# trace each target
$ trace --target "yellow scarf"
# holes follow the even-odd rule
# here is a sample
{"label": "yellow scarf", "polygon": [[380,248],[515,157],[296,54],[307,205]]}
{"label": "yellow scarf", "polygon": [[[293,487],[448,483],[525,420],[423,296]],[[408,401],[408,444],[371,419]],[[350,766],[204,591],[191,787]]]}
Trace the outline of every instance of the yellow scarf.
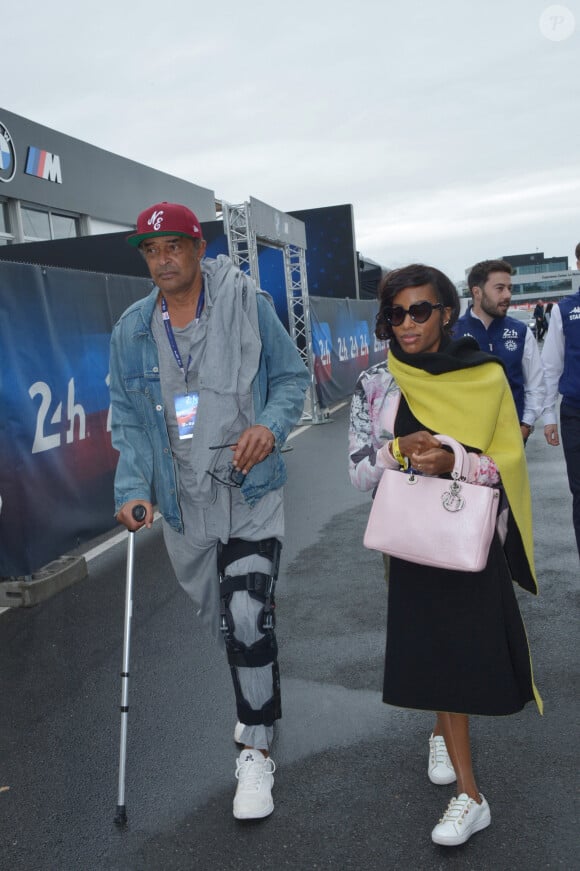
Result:
{"label": "yellow scarf", "polygon": [[527,466],[517,414],[510,388],[502,368],[495,360],[478,365],[435,374],[406,364],[390,353],[388,359],[389,369],[400,388],[414,416],[427,428],[435,432],[449,435],[463,444],[477,449],[492,458],[499,471],[512,514],[521,536],[536,594],[537,584],[534,565],[531,498]]}

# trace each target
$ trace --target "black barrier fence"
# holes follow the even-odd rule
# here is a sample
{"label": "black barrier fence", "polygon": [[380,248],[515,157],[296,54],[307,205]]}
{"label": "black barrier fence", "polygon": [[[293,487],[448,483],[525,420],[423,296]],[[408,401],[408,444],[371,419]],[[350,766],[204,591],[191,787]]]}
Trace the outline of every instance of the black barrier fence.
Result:
{"label": "black barrier fence", "polygon": [[[0,518],[0,578],[25,577],[67,552],[113,528],[113,481],[117,455],[111,446],[108,377],[109,340],[113,324],[128,305],[147,294],[151,287],[150,279],[0,261],[0,410],[0,493],[3,503]],[[385,344],[376,342],[373,333],[376,303],[343,299],[311,298],[315,371],[321,405],[326,407],[350,395],[359,372],[385,356]]]}

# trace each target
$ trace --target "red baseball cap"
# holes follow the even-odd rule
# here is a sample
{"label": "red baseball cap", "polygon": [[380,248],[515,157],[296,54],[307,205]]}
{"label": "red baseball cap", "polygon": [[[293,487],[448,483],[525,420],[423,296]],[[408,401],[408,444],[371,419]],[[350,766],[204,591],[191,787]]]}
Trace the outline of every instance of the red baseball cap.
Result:
{"label": "red baseball cap", "polygon": [[201,226],[195,214],[184,205],[164,202],[150,206],[138,215],[136,233],[127,237],[127,241],[136,248],[146,238],[159,236],[176,235],[199,239],[203,238]]}

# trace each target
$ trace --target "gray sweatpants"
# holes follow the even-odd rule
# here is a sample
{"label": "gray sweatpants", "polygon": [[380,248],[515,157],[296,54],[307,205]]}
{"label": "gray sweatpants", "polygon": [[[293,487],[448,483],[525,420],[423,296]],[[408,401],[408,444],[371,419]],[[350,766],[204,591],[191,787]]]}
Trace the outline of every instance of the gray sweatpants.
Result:
{"label": "gray sweatpants", "polygon": [[[163,521],[164,539],[172,565],[179,582],[198,607],[198,615],[217,641],[223,648],[223,637],[219,627],[220,602],[217,563],[217,545],[220,540],[225,543],[229,538],[241,538],[252,541],[274,537],[282,541],[284,530],[283,495],[282,488],[268,493],[252,509],[245,503],[238,489],[220,486],[215,502],[208,506],[202,506],[186,497],[181,500],[185,534],[179,534]],[[243,591],[233,593],[230,607],[235,627],[235,639],[249,646],[262,636],[256,623],[262,604]],[[253,709],[260,709],[272,696],[272,669],[270,665],[257,668],[239,668],[238,673],[243,695]],[[260,555],[252,555],[236,561],[228,569],[228,574],[237,575],[255,571],[270,574],[271,562]],[[272,741],[273,727],[259,726],[245,726],[241,739],[246,745],[267,750]]]}

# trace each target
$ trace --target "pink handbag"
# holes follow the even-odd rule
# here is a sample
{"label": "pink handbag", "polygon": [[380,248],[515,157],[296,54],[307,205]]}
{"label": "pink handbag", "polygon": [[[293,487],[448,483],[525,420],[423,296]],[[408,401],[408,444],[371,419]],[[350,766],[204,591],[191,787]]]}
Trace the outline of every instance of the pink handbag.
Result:
{"label": "pink handbag", "polygon": [[495,528],[501,492],[495,488],[467,483],[462,474],[463,451],[458,442],[450,437],[438,434],[434,437],[454,450],[455,463],[451,480],[386,468],[377,488],[364,537],[364,546],[414,563],[458,571],[479,572],[485,568]]}

